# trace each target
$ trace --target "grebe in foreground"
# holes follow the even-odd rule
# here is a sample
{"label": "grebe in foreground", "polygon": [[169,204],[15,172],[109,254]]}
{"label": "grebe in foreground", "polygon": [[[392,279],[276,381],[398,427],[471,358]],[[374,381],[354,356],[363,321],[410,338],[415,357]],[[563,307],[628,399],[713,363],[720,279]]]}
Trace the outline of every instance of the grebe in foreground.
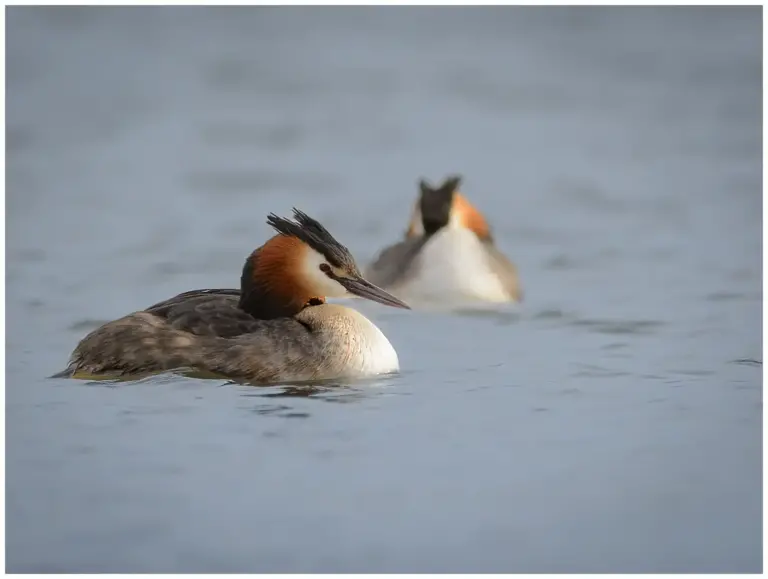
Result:
{"label": "grebe in foreground", "polygon": [[241,289],[207,289],[190,291],[101,326],[83,339],[72,354],[68,368],[58,376],[116,377],[185,368],[262,383],[362,377],[399,371],[398,355],[380,329],[356,310],[325,302],[325,297],[359,296],[391,306],[409,309],[408,305],[364,279],[348,249],[342,245],[318,222],[302,212],[294,209],[295,222],[270,214],[266,222],[279,232],[249,256],[242,271]]}
{"label": "grebe in foreground", "polygon": [[440,187],[434,188],[424,180],[420,181],[420,196],[415,206],[404,240],[383,250],[367,269],[366,278],[413,303],[420,302],[520,302],[522,295],[516,268],[496,247],[488,224],[483,216],[458,190],[462,178],[456,176],[447,178]]}

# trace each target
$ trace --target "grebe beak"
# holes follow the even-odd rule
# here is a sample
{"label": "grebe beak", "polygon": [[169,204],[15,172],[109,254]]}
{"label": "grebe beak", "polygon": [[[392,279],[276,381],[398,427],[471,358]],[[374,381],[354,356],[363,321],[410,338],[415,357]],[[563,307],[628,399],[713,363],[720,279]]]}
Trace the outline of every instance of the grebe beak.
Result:
{"label": "grebe beak", "polygon": [[336,280],[347,289],[348,292],[354,295],[374,301],[388,306],[406,309],[412,309],[407,304],[380,288],[360,277],[353,278],[341,277],[337,277]]}

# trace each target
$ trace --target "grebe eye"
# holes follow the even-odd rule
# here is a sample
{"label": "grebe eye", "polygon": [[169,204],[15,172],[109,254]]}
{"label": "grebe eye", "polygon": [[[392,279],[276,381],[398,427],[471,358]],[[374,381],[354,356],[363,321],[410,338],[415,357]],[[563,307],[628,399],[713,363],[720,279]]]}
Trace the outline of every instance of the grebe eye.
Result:
{"label": "grebe eye", "polygon": [[326,263],[321,263],[319,267],[320,270],[325,273],[328,274],[331,272],[331,267]]}

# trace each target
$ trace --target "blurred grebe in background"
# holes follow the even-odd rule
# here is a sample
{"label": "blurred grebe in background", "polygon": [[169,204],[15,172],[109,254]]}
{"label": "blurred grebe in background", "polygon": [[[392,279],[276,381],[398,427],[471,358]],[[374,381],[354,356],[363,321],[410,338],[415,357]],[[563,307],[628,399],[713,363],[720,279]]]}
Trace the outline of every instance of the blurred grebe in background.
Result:
{"label": "blurred grebe in background", "polygon": [[458,189],[462,178],[454,175],[446,179],[443,184],[435,188],[423,179],[419,182],[420,190],[404,240],[384,249],[366,270],[366,278],[415,305],[443,303],[466,304],[474,302],[497,303],[520,302],[522,295],[516,268],[497,248],[486,220]]}

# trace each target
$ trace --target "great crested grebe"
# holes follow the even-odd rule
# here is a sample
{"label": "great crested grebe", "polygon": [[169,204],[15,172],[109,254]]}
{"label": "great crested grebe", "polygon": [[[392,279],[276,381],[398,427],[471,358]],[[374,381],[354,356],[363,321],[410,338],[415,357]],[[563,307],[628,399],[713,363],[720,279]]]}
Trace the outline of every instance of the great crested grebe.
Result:
{"label": "great crested grebe", "polygon": [[299,210],[294,209],[295,222],[270,214],[266,222],[279,233],[249,255],[242,272],[240,289],[208,289],[189,291],[101,326],[85,337],[74,350],[67,369],[57,376],[74,377],[118,377],[184,368],[262,383],[350,378],[389,373],[399,370],[398,355],[378,327],[357,311],[340,305],[324,303],[326,297],[360,296],[389,306],[410,309],[408,305],[364,279],[348,249],[342,245],[318,222]]}
{"label": "great crested grebe", "polygon": [[516,268],[496,247],[488,224],[483,216],[458,190],[462,177],[452,176],[436,189],[424,180],[420,180],[420,196],[415,205],[410,223],[404,240],[384,249],[366,270],[366,278],[411,302],[520,302],[522,297]]}

